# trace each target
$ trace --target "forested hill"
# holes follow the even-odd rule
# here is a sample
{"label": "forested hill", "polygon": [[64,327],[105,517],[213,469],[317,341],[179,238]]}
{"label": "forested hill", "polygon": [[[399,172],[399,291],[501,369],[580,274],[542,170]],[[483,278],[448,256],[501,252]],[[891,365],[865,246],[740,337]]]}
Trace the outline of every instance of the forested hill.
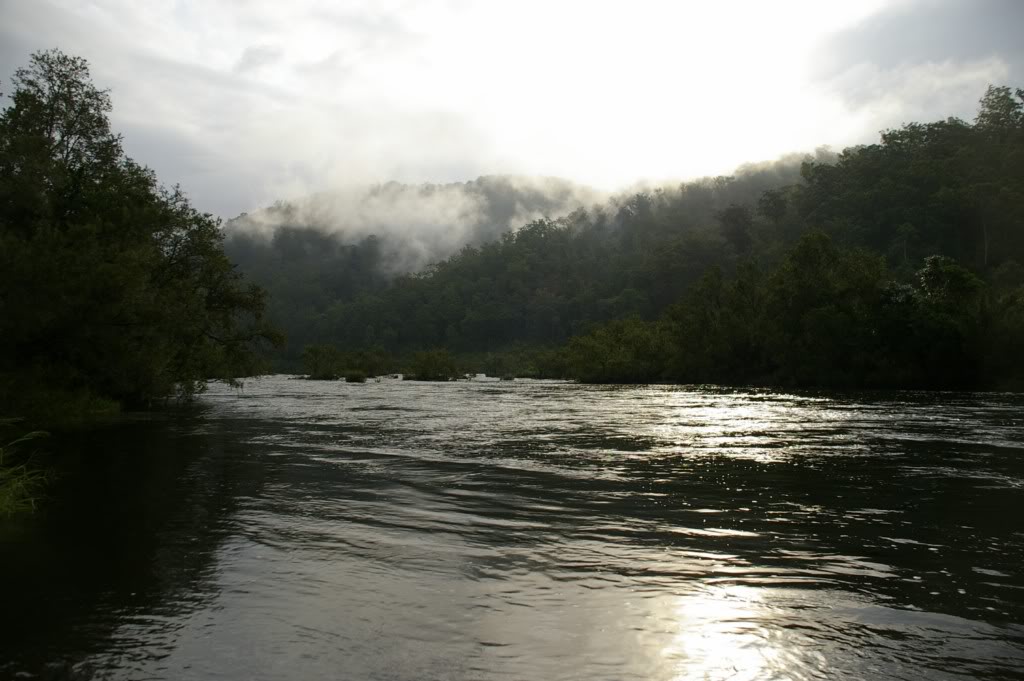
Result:
{"label": "forested hill", "polygon": [[288,201],[279,201],[270,207],[242,215],[224,224],[225,250],[241,270],[272,288],[271,315],[287,328],[293,338],[292,347],[307,337],[310,324],[340,300],[349,300],[366,291],[378,291],[396,277],[420,271],[470,245],[478,245],[499,239],[502,234],[540,217],[562,217],[581,207],[596,205],[607,197],[592,189],[556,178],[503,176],[488,176],[464,183],[408,185],[395,182],[318,194]]}
{"label": "forested hill", "polygon": [[[777,166],[616,198],[558,219],[534,221],[491,242],[466,247],[422,272],[390,279],[381,275],[373,239],[347,246],[307,231],[299,239],[313,244],[323,278],[307,277],[308,258],[284,258],[288,240],[270,242],[279,254],[275,272],[246,271],[291,311],[284,322],[293,358],[309,343],[329,343],[348,350],[372,347],[399,353],[440,346],[456,353],[496,351],[516,346],[558,347],[577,337],[558,363],[561,373],[589,380],[715,380],[866,385],[972,385],[982,383],[982,370],[1005,378],[1019,362],[993,362],[989,353],[1021,350],[1021,290],[1024,255],[1024,145],[1021,91],[990,87],[974,123],[957,120],[910,124],[884,133],[877,144],[847,149],[835,158],[809,159],[790,173]],[[660,320],[651,326],[600,326],[623,319]],[[959,363],[949,381],[931,375],[953,360]],[[697,310],[695,290],[715,307]],[[352,286],[332,289],[332,280],[348,278]],[[288,287],[298,280],[308,287],[307,295]]]}
{"label": "forested hill", "polygon": [[[632,269],[651,254],[645,252],[653,233],[637,239],[630,232],[654,229],[689,261],[690,277],[671,284],[661,300],[669,300],[704,270],[710,253],[724,250],[727,246],[718,235],[702,233],[702,226],[714,225],[716,213],[733,203],[756,200],[766,189],[798,182],[803,155],[794,155],[779,161],[740,168],[733,177],[711,178],[678,186],[611,197],[560,179],[489,176],[465,183],[415,186],[392,183],[361,191],[326,193],[244,215],[225,223],[225,251],[246,275],[270,291],[269,314],[286,331],[289,341],[286,356],[296,357],[307,343],[339,342],[351,346],[368,343],[398,350],[425,344],[445,343],[447,326],[461,321],[445,318],[442,333],[405,330],[382,319],[369,319],[356,330],[337,318],[350,303],[375,318],[369,310],[381,296],[398,295],[412,286],[415,300],[434,297],[424,276],[476,254],[485,276],[476,282],[479,273],[467,273],[459,286],[472,288],[485,305],[497,297],[501,306],[531,307],[528,301],[503,301],[506,294],[491,286],[499,279],[521,277],[521,287],[534,288],[524,270],[517,274],[511,260],[522,260],[511,235],[522,230],[520,248],[540,226],[591,224],[588,236],[579,235],[580,252],[564,252],[571,269],[582,268],[589,283],[577,292],[575,279],[566,278],[547,287],[549,293],[565,299],[632,297],[639,282],[622,283],[624,274],[590,269],[594,258]],[[558,341],[590,322],[654,307],[601,302],[583,302],[584,318],[568,319],[558,331],[458,342],[458,348],[499,346],[522,339],[548,343]],[[399,316],[424,315],[421,326],[438,316],[410,300],[410,308],[393,311]],[[657,211],[658,226],[641,224],[649,211]],[[815,154],[818,161],[834,161],[835,155],[824,149]]]}

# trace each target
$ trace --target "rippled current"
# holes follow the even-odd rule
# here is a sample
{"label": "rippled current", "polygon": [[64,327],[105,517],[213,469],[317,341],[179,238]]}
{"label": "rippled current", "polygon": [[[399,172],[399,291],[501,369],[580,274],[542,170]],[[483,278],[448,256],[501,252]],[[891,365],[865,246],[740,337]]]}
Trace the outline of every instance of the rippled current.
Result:
{"label": "rippled current", "polygon": [[248,382],[242,391],[215,385],[195,412],[139,418],[61,441],[66,463],[49,509],[24,523],[0,525],[0,567],[4,612],[0,622],[0,676],[118,679],[370,679],[374,680],[607,679],[897,679],[1024,678],[1024,396],[935,393],[827,394],[660,387],[591,387],[548,381],[421,383],[387,380],[362,384],[308,382],[281,376]]}

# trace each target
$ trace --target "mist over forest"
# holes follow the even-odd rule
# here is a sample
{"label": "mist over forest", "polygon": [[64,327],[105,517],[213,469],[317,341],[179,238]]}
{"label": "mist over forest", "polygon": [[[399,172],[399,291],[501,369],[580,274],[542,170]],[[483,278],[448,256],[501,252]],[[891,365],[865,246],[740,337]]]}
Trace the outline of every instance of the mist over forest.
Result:
{"label": "mist over forest", "polygon": [[485,176],[461,183],[409,185],[397,182],[325,192],[290,200],[278,200],[271,206],[240,215],[224,222],[225,248],[247,267],[257,251],[276,241],[296,239],[299,232],[316,232],[338,246],[356,245],[371,237],[382,250],[379,266],[385,276],[416,272],[455,253],[465,246],[480,246],[539,219],[560,219],[579,209],[617,214],[618,208],[639,193],[681,191],[681,184],[710,187],[718,205],[747,199],[771,188],[788,185],[799,180],[801,164],[807,160],[833,162],[837,155],[825,146],[810,154],[791,154],[776,161],[745,164],[729,177],[705,178],[684,183],[647,183],[615,192],[600,191],[559,178],[512,176]]}
{"label": "mist over forest", "polygon": [[[488,176],[463,183],[412,185],[395,183],[323,193],[288,201],[236,217],[224,223],[225,251],[246,276],[272,292],[269,304],[272,317],[288,329],[293,360],[306,341],[327,342],[330,338],[312,330],[330,308],[350,302],[360,294],[381,291],[399,277],[423,273],[466,248],[473,249],[506,239],[535,223],[596,218],[612,233],[631,229],[633,211],[647,199],[674,203],[680,236],[715,222],[715,214],[731,205],[753,202],[766,190],[798,183],[803,162],[833,163],[838,155],[824,146],[811,154],[792,154],[775,161],[746,164],[730,176],[638,187],[614,193],[600,192],[562,179]],[[702,251],[685,256],[692,260],[706,256]],[[702,263],[692,262],[693,272],[701,271]],[[673,291],[681,290],[689,281],[680,281]]]}
{"label": "mist over forest", "polygon": [[237,259],[259,258],[255,252],[287,241],[297,247],[303,233],[315,232],[336,247],[357,245],[371,238],[379,252],[376,265],[385,277],[414,272],[451,255],[467,245],[481,245],[536,219],[562,217],[580,208],[596,206],[606,198],[604,193],[560,179],[501,176],[486,176],[463,183],[408,185],[396,182],[321,193],[288,201],[279,201],[269,207],[241,215],[224,223],[226,247]]}

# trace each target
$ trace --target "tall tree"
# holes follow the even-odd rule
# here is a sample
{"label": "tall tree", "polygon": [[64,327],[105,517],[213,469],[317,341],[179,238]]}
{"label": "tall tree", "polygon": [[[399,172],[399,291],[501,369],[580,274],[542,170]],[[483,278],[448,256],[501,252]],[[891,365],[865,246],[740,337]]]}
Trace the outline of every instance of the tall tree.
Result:
{"label": "tall tree", "polygon": [[747,206],[732,204],[716,216],[721,224],[723,234],[739,254],[744,255],[750,251],[752,244],[752,235],[753,217],[751,211]]}
{"label": "tall tree", "polygon": [[193,208],[179,189],[163,189],[152,172],[129,159],[109,125],[110,96],[91,82],[87,61],[53,50],[32,54],[29,65],[15,72],[10,105],[0,113],[0,316],[5,322],[0,340],[0,409],[14,410],[52,402],[53,395],[90,395],[135,405],[173,394],[192,395],[209,377],[235,377],[255,370],[258,344],[278,338],[263,321],[264,292],[244,282],[223,253],[218,220]]}

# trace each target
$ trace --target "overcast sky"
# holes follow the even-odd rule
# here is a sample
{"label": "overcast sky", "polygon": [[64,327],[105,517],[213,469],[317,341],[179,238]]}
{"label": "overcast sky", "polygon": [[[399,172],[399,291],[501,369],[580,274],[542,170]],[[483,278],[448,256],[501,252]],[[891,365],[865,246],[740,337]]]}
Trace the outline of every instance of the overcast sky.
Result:
{"label": "overcast sky", "polygon": [[987,83],[1024,86],[1024,0],[789,1],[581,0],[0,0],[0,90],[32,51],[53,47],[89,59],[96,84],[112,89],[114,123],[131,157],[154,168],[164,183],[180,182],[199,208],[226,217],[288,197],[345,185],[388,180],[446,182],[499,173],[556,175],[610,190],[642,180],[681,179],[728,172],[743,162],[773,159],[788,152],[874,141],[879,130],[913,120],[931,120],[953,115],[971,119]]}

